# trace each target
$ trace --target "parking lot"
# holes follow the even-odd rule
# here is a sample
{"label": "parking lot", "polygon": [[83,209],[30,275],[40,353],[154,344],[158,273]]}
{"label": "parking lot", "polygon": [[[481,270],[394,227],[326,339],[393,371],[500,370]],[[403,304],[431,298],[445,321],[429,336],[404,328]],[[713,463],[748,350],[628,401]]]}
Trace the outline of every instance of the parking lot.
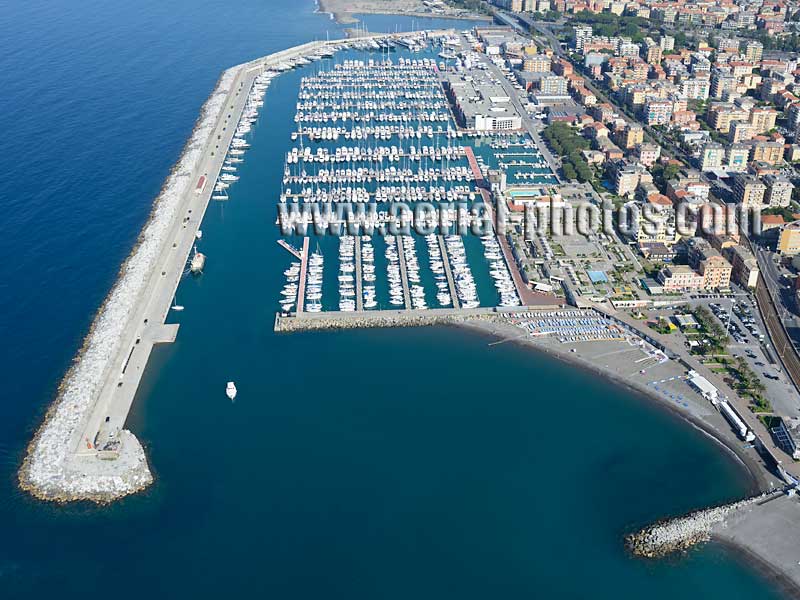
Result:
{"label": "parking lot", "polygon": [[735,358],[742,357],[754,372],[759,375],[765,387],[765,395],[770,401],[775,412],[785,416],[800,416],[800,400],[792,384],[784,372],[778,359],[772,349],[759,313],[750,295],[742,290],[737,290],[729,294],[709,294],[701,296],[694,296],[687,302],[648,311],[649,318],[663,318],[671,321],[675,314],[689,313],[698,306],[705,307],[720,323],[728,333],[730,340],[727,349],[731,356]]}
{"label": "parking lot", "polygon": [[705,304],[728,331],[731,341],[728,348],[732,356],[744,358],[752,370],[760,376],[766,388],[765,395],[771,402],[776,413],[788,416],[800,416],[800,404],[793,386],[789,381],[774,353],[770,351],[769,340],[766,336],[765,329],[758,312],[748,295],[735,298],[697,301]]}

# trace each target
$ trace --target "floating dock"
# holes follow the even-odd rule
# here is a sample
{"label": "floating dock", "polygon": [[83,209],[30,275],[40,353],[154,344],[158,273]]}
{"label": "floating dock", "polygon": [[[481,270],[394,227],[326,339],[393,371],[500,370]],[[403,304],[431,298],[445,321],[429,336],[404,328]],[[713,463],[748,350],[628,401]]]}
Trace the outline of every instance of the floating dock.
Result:
{"label": "floating dock", "polygon": [[302,252],[298,250],[289,244],[283,239],[280,239],[276,241],[279,245],[285,249],[299,260],[302,260]]}
{"label": "floating dock", "polygon": [[355,279],[356,301],[356,310],[360,312],[364,310],[363,303],[362,263],[361,258],[361,236],[355,236],[354,252],[355,266]]}
{"label": "floating dock", "polygon": [[449,257],[444,238],[442,235],[438,235],[437,239],[440,251],[442,255],[443,262],[443,266],[448,283],[449,292],[451,297],[451,300],[455,309],[460,309],[460,301],[457,294],[454,278],[450,266]]}
{"label": "floating dock", "polygon": [[300,317],[303,313],[307,272],[309,241],[309,237],[304,237],[302,249],[299,256],[301,263],[298,285],[296,308],[296,314]]}
{"label": "floating dock", "polygon": [[408,310],[412,308],[408,281],[407,268],[404,251],[403,235],[400,235],[395,236],[399,257],[399,261],[405,308]]}

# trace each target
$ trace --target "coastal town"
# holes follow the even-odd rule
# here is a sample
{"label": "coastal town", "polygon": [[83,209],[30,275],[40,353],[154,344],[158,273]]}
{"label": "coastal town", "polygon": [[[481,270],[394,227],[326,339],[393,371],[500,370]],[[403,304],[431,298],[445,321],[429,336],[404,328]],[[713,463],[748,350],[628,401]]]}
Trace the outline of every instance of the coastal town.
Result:
{"label": "coastal town", "polygon": [[[657,557],[714,537],[746,546],[794,585],[800,585],[800,556],[770,551],[777,521],[797,509],[796,491],[800,478],[800,160],[800,4],[775,2],[589,2],[565,0],[505,0],[497,2],[404,2],[400,13],[477,19],[465,28],[377,34],[359,30],[347,39],[311,42],[233,67],[222,75],[176,168],[156,203],[153,214],[32,443],[18,477],[23,488],[45,500],[109,502],[144,489],[154,482],[143,447],[125,424],[154,346],[172,343],[180,336],[179,287],[214,275],[214,257],[204,254],[203,217],[210,203],[233,203],[251,148],[262,142],[254,136],[269,87],[287,72],[298,74],[291,132],[268,143],[284,145],[279,184],[269,191],[285,263],[270,266],[283,275],[278,297],[270,299],[276,333],[345,329],[455,325],[485,335],[489,348],[506,342],[530,347],[614,381],[650,399],[723,443],[757,481],[750,498],[653,526],[627,538],[633,554]],[[384,9],[325,2],[319,9],[340,16]],[[581,225],[579,215],[608,216],[602,224]],[[221,387],[232,402],[238,393],[234,380]]]}
{"label": "coastal town", "polygon": [[[391,45],[421,56],[422,47],[436,46],[437,56],[394,65],[353,62],[308,82],[316,90],[328,89],[323,78],[335,77],[336,88],[356,91],[363,81],[387,81],[387,88],[397,89],[397,68],[425,77],[423,103],[404,103],[402,119],[397,102],[360,106],[326,92],[301,91],[295,146],[287,155],[280,209],[337,205],[352,201],[380,207],[402,200],[414,205],[460,201],[470,206],[482,201],[508,221],[483,238],[482,252],[453,235],[343,236],[334,257],[322,247],[297,249],[282,292],[276,331],[331,327],[423,320],[522,309],[555,310],[569,306],[616,321],[665,356],[686,358],[679,377],[712,403],[745,443],[768,455],[769,467],[788,483],[796,483],[800,471],[795,467],[800,421],[800,361],[797,357],[796,318],[800,240],[792,158],[800,149],[793,141],[800,101],[791,92],[797,62],[790,51],[764,51],[763,43],[745,35],[718,37],[723,47],[689,39],[689,26],[676,31],[661,15],[645,36],[606,35],[616,28],[620,34],[651,19],[633,6],[556,6],[556,20],[550,6],[512,4],[495,13],[496,23],[453,34],[360,43],[387,58]],[[577,213],[585,206],[609,206],[641,217],[597,231],[571,232],[554,222],[530,224],[532,214]],[[605,327],[574,336],[543,318],[532,328],[525,313],[514,313],[514,322],[541,340],[555,335],[563,342],[610,341]],[[326,258],[339,261],[335,290],[325,284]],[[376,254],[386,256],[389,284],[383,298]],[[378,208],[372,221],[380,230],[396,217]],[[314,217],[307,212],[294,212],[303,233]],[[495,291],[484,289],[480,282],[494,279]],[[367,85],[377,99],[390,94]],[[398,146],[379,143],[398,136]],[[754,19],[752,33],[765,20]],[[342,115],[354,124],[337,124]],[[714,24],[727,28],[728,17]]]}
{"label": "coastal town", "polygon": [[[376,293],[375,231],[340,239],[337,294],[327,296],[323,276],[326,251],[300,251],[287,276],[275,329],[280,332],[349,328],[457,324],[541,350],[612,378],[661,401],[725,443],[759,474],[761,494],[729,506],[712,508],[645,530],[628,541],[634,554],[660,556],[710,538],[748,545],[793,578],[798,562],[785,553],[773,557],[771,538],[778,534],[775,514],[788,515],[800,476],[800,367],[797,326],[800,255],[800,205],[796,194],[800,100],[794,93],[797,59],[792,10],[783,5],[504,2],[490,8],[496,23],[399,45],[421,54],[430,43],[440,49],[434,63],[414,62],[414,66],[435,69],[449,105],[451,120],[440,114],[435,120],[448,125],[426,133],[436,143],[415,158],[437,160],[446,143],[449,169],[460,160],[474,168],[459,171],[469,197],[455,195],[468,206],[483,199],[505,222],[493,221],[498,247],[467,260],[462,248],[453,264],[453,235],[426,236],[433,282],[422,280],[414,233],[388,238],[389,302]],[[396,148],[364,145],[369,156],[355,157],[337,138],[354,139],[353,127],[338,126],[324,104],[308,104],[321,131],[299,131],[325,150],[301,148],[287,156],[287,181],[313,184],[314,191],[282,192],[281,203],[344,203],[366,187],[361,203],[436,203],[454,199],[419,191],[371,195],[371,182],[390,181],[372,151],[392,156]],[[572,231],[551,216],[575,214],[588,205],[638,217],[596,231]],[[447,180],[447,170],[408,168],[400,183]],[[308,163],[330,156],[360,169],[340,169],[331,186],[330,171]],[[499,289],[496,298],[476,284],[486,262]],[[365,141],[373,134],[369,126],[384,117],[370,115],[362,120]],[[400,142],[398,157],[414,155],[415,131],[406,147]],[[380,211],[371,225],[385,225],[397,215]],[[397,132],[376,126],[375,139],[390,139]],[[357,80],[362,64],[344,65]],[[426,286],[438,286],[437,300],[431,301]],[[367,260],[352,248],[367,243]],[[409,280],[404,262],[411,262],[414,278]],[[364,106],[384,111],[393,105]]]}

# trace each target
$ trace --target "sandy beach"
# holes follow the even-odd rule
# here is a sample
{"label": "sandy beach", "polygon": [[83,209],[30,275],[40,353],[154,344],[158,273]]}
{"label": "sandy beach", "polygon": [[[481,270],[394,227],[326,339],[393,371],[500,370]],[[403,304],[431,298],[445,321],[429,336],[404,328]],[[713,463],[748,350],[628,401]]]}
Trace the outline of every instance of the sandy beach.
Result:
{"label": "sandy beach", "polygon": [[750,508],[730,517],[712,530],[712,539],[730,549],[743,563],[758,570],[778,589],[788,597],[800,598],[800,551],[797,547],[797,541],[800,537],[800,503],[797,496],[791,497],[784,495],[776,499]]}
{"label": "sandy beach", "polygon": [[[561,345],[558,341],[543,339],[538,340],[524,334],[519,328],[501,321],[486,319],[474,319],[457,325],[481,333],[498,341],[505,341],[544,353],[606,379],[610,379],[641,396],[648,402],[701,431],[723,447],[746,469],[750,480],[750,494],[770,490],[770,483],[776,486],[782,484],[776,477],[769,475],[756,454],[743,451],[739,440],[719,413],[704,399],[685,386],[688,407],[680,406],[661,395],[643,381],[630,377],[630,362],[621,357],[615,361],[608,359],[610,355],[605,356],[607,364],[603,365],[595,358],[589,358],[587,347],[594,347],[597,354],[617,351],[623,346],[623,342],[589,342],[582,344]],[[672,361],[660,365],[659,378],[680,376],[684,374],[683,367]],[[576,347],[577,352],[570,352],[569,347]]]}
{"label": "sandy beach", "polygon": [[[626,361],[622,360],[604,365],[596,359],[598,355],[614,351],[613,346],[621,346],[623,342],[591,342],[579,345],[563,345],[553,340],[537,340],[523,333],[513,325],[498,320],[476,319],[456,325],[483,334],[494,343],[509,342],[541,352],[614,382],[636,392],[649,402],[702,432],[726,449],[745,469],[750,479],[750,495],[783,487],[782,482],[769,472],[758,456],[751,451],[744,451],[741,443],[721,416],[708,402],[699,397],[688,407],[680,406],[656,392],[654,388],[624,374]],[[711,539],[732,551],[743,563],[755,567],[788,597],[800,597],[800,549],[796,549],[796,540],[800,538],[800,502],[797,497],[783,494],[765,503],[757,503],[733,514],[711,530]],[[595,358],[590,360],[586,355],[586,345],[596,345]],[[672,370],[683,371],[683,367],[669,360]],[[569,348],[577,346],[577,352],[570,352]],[[704,402],[710,410],[702,410]]]}
{"label": "sandy beach", "polygon": [[478,15],[465,10],[457,9],[447,6],[439,12],[434,12],[419,0],[318,0],[318,12],[331,14],[337,23],[345,25],[359,23],[358,19],[352,16],[358,14],[394,14],[415,17],[472,19],[477,20],[487,20],[491,17],[484,15]]}

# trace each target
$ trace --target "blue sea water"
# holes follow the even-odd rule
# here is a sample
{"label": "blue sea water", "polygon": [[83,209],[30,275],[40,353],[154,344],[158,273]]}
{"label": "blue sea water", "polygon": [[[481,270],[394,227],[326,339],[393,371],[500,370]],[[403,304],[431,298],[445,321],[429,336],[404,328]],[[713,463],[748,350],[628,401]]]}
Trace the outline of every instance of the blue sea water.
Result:
{"label": "blue sea water", "polygon": [[[484,338],[450,328],[276,336],[271,331],[275,300],[288,256],[274,244],[274,205],[292,109],[300,73],[285,74],[271,86],[247,161],[228,203],[211,205],[202,228],[210,267],[203,277],[182,283],[179,300],[186,306],[177,343],[156,351],[128,423],[147,449],[157,482],[148,492],[107,507],[45,505],[18,492],[14,481],[22,453],[136,237],[209,92],[224,67],[312,39],[341,35],[340,29],[307,0],[80,2],[0,2],[0,54],[4,68],[0,101],[0,173],[4,174],[0,223],[0,333],[3,343],[0,419],[0,598],[82,597],[111,592],[118,598],[154,597],[397,598],[776,598],[767,583],[723,549],[711,545],[667,562],[631,560],[621,547],[623,534],[654,519],[746,494],[746,477],[715,444],[629,393],[570,367],[508,345],[488,347]],[[411,27],[409,18],[365,16],[372,32]],[[227,403],[219,386],[233,376],[241,392],[236,404]]]}

